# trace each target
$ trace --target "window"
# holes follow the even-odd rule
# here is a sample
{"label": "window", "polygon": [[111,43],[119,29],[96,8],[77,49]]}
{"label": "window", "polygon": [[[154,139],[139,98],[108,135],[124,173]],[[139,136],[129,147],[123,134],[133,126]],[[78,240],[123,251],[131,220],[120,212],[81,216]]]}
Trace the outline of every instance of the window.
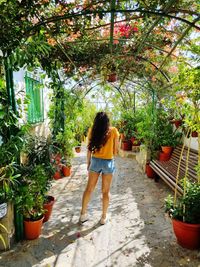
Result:
{"label": "window", "polygon": [[36,123],[43,122],[44,120],[44,115],[43,96],[43,90],[41,82],[33,78],[29,77],[30,76],[26,74],[25,79],[26,89],[26,93],[29,98],[28,113],[28,122],[33,124]]}

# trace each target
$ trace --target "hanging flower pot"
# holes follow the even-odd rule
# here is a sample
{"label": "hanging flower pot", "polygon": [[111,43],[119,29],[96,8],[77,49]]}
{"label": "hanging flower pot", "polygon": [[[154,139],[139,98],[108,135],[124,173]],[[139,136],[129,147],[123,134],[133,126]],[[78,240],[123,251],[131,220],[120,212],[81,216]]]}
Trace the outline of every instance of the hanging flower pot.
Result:
{"label": "hanging flower pot", "polygon": [[169,146],[161,146],[162,152],[166,153],[167,154],[171,154],[173,149],[173,147]]}
{"label": "hanging flower pot", "polygon": [[159,160],[162,161],[168,161],[169,160],[171,155],[167,153],[161,152],[160,152],[159,156]]}
{"label": "hanging flower pot", "polygon": [[71,174],[71,166],[67,166],[63,165],[62,168],[62,170],[64,177],[69,177]]}
{"label": "hanging flower pot", "polygon": [[24,223],[24,230],[26,239],[29,240],[37,239],[40,236],[41,232],[42,225],[44,217],[41,218],[35,221],[27,220],[25,218]]}
{"label": "hanging flower pot", "polygon": [[191,134],[192,137],[198,137],[198,132],[197,131],[193,131]]}
{"label": "hanging flower pot", "polygon": [[150,163],[146,163],[146,167],[145,171],[146,173],[149,178],[155,178],[156,174],[149,164]]}
{"label": "hanging flower pot", "polygon": [[47,199],[44,204],[43,207],[45,211],[44,216],[43,222],[44,222],[48,221],[51,215],[54,202],[55,202],[55,198],[52,196],[47,196],[46,199]]}
{"label": "hanging flower pot", "polygon": [[175,235],[177,239],[178,244],[185,248],[190,249],[196,249],[200,248],[200,224],[191,224],[180,221],[173,219],[172,218],[172,222]]}
{"label": "hanging flower pot", "polygon": [[117,81],[117,74],[116,73],[112,73],[108,75],[107,80],[109,82],[113,82]]}

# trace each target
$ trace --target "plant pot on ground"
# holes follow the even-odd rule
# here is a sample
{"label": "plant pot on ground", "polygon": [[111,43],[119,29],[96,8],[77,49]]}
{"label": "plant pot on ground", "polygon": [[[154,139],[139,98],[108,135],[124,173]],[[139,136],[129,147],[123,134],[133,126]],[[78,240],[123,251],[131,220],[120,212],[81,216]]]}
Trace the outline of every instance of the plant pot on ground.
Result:
{"label": "plant pot on ground", "polygon": [[133,146],[140,146],[141,142],[135,137],[133,137],[129,140],[131,140]]}
{"label": "plant pot on ground", "polygon": [[46,193],[48,186],[48,173],[45,166],[41,165],[37,165],[33,166],[32,165],[28,166],[21,166],[22,179],[17,192],[15,200],[16,206],[18,210],[18,213],[22,214],[24,218],[24,231],[26,239],[35,239],[39,237],[41,230],[44,212],[43,203],[44,205],[44,197]]}
{"label": "plant pot on ground", "polygon": [[36,220],[32,221],[34,220],[24,219],[24,226],[25,238],[28,240],[32,240],[36,239],[40,236],[43,222],[44,216],[42,216]]}
{"label": "plant pot on ground", "polygon": [[60,171],[56,171],[53,176],[54,180],[58,180],[62,178],[61,172]]}
{"label": "plant pot on ground", "polygon": [[169,214],[172,219],[174,231],[177,241],[182,247],[190,249],[196,249],[200,248],[200,215],[199,211],[200,203],[200,184],[196,183],[192,183],[188,181],[186,181],[182,183],[185,185],[185,194],[179,197],[175,204],[173,197],[169,195],[165,200],[165,204],[166,210]]}
{"label": "plant pot on ground", "polygon": [[175,125],[176,128],[179,128],[182,124],[182,119],[174,119],[170,122]]}
{"label": "plant pot on ground", "polygon": [[146,167],[145,171],[148,177],[151,178],[155,178],[156,176],[156,174],[149,164],[151,163],[148,163],[150,162],[146,163]]}
{"label": "plant pot on ground", "polygon": [[198,132],[196,131],[192,131],[191,136],[195,138],[198,137]]}
{"label": "plant pot on ground", "polygon": [[51,215],[54,203],[55,202],[55,198],[52,196],[48,196],[50,195],[46,196],[44,202],[43,206],[44,210],[44,217],[43,222],[47,222],[49,219]]}
{"label": "plant pot on ground", "polygon": [[76,146],[75,149],[76,153],[80,153],[81,151],[81,146]]}
{"label": "plant pot on ground", "polygon": [[64,176],[64,177],[68,177],[72,175],[71,174],[72,165],[70,161],[64,161],[62,167],[62,172]]}
{"label": "plant pot on ground", "polygon": [[161,146],[162,152],[167,154],[171,154],[173,149],[173,147],[171,146]]}
{"label": "plant pot on ground", "polygon": [[123,150],[126,151],[131,151],[132,149],[132,142],[129,140],[122,140],[122,141],[121,145]]}
{"label": "plant pot on ground", "polygon": [[168,161],[170,158],[171,156],[172,155],[167,153],[161,152],[159,154],[159,160],[162,161]]}

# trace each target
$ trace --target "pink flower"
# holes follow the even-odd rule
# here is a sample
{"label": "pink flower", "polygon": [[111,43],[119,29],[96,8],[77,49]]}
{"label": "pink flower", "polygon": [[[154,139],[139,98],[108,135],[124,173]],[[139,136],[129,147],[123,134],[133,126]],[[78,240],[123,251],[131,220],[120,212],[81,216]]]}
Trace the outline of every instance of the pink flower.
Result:
{"label": "pink flower", "polygon": [[133,27],[133,32],[138,32],[138,27]]}

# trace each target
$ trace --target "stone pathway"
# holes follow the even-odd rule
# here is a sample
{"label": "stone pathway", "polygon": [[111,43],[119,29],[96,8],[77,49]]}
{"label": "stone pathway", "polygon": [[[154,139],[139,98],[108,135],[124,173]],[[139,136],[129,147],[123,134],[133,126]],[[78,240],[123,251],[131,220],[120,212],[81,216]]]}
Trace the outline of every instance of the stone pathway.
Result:
{"label": "stone pathway", "polygon": [[101,178],[93,195],[89,208],[90,220],[81,226],[77,223],[78,221],[81,204],[81,199],[87,180],[85,151],[75,156],[73,167],[73,173],[71,177],[67,177],[54,182],[51,192],[56,198],[53,213],[50,221],[44,224],[42,236],[37,240],[29,241],[24,241],[15,245],[13,249],[0,255],[0,267],[116,267],[177,267],[181,266],[186,267],[200,267],[200,252],[186,250],[177,245],[172,229],[170,220],[164,213],[163,200],[170,191],[166,185],[162,182],[156,183],[152,180],[146,177],[141,171],[135,160],[131,159],[121,158],[116,158],[117,169],[113,181],[111,193],[111,199],[109,211],[109,222],[103,226],[99,225],[99,221],[101,214]]}

